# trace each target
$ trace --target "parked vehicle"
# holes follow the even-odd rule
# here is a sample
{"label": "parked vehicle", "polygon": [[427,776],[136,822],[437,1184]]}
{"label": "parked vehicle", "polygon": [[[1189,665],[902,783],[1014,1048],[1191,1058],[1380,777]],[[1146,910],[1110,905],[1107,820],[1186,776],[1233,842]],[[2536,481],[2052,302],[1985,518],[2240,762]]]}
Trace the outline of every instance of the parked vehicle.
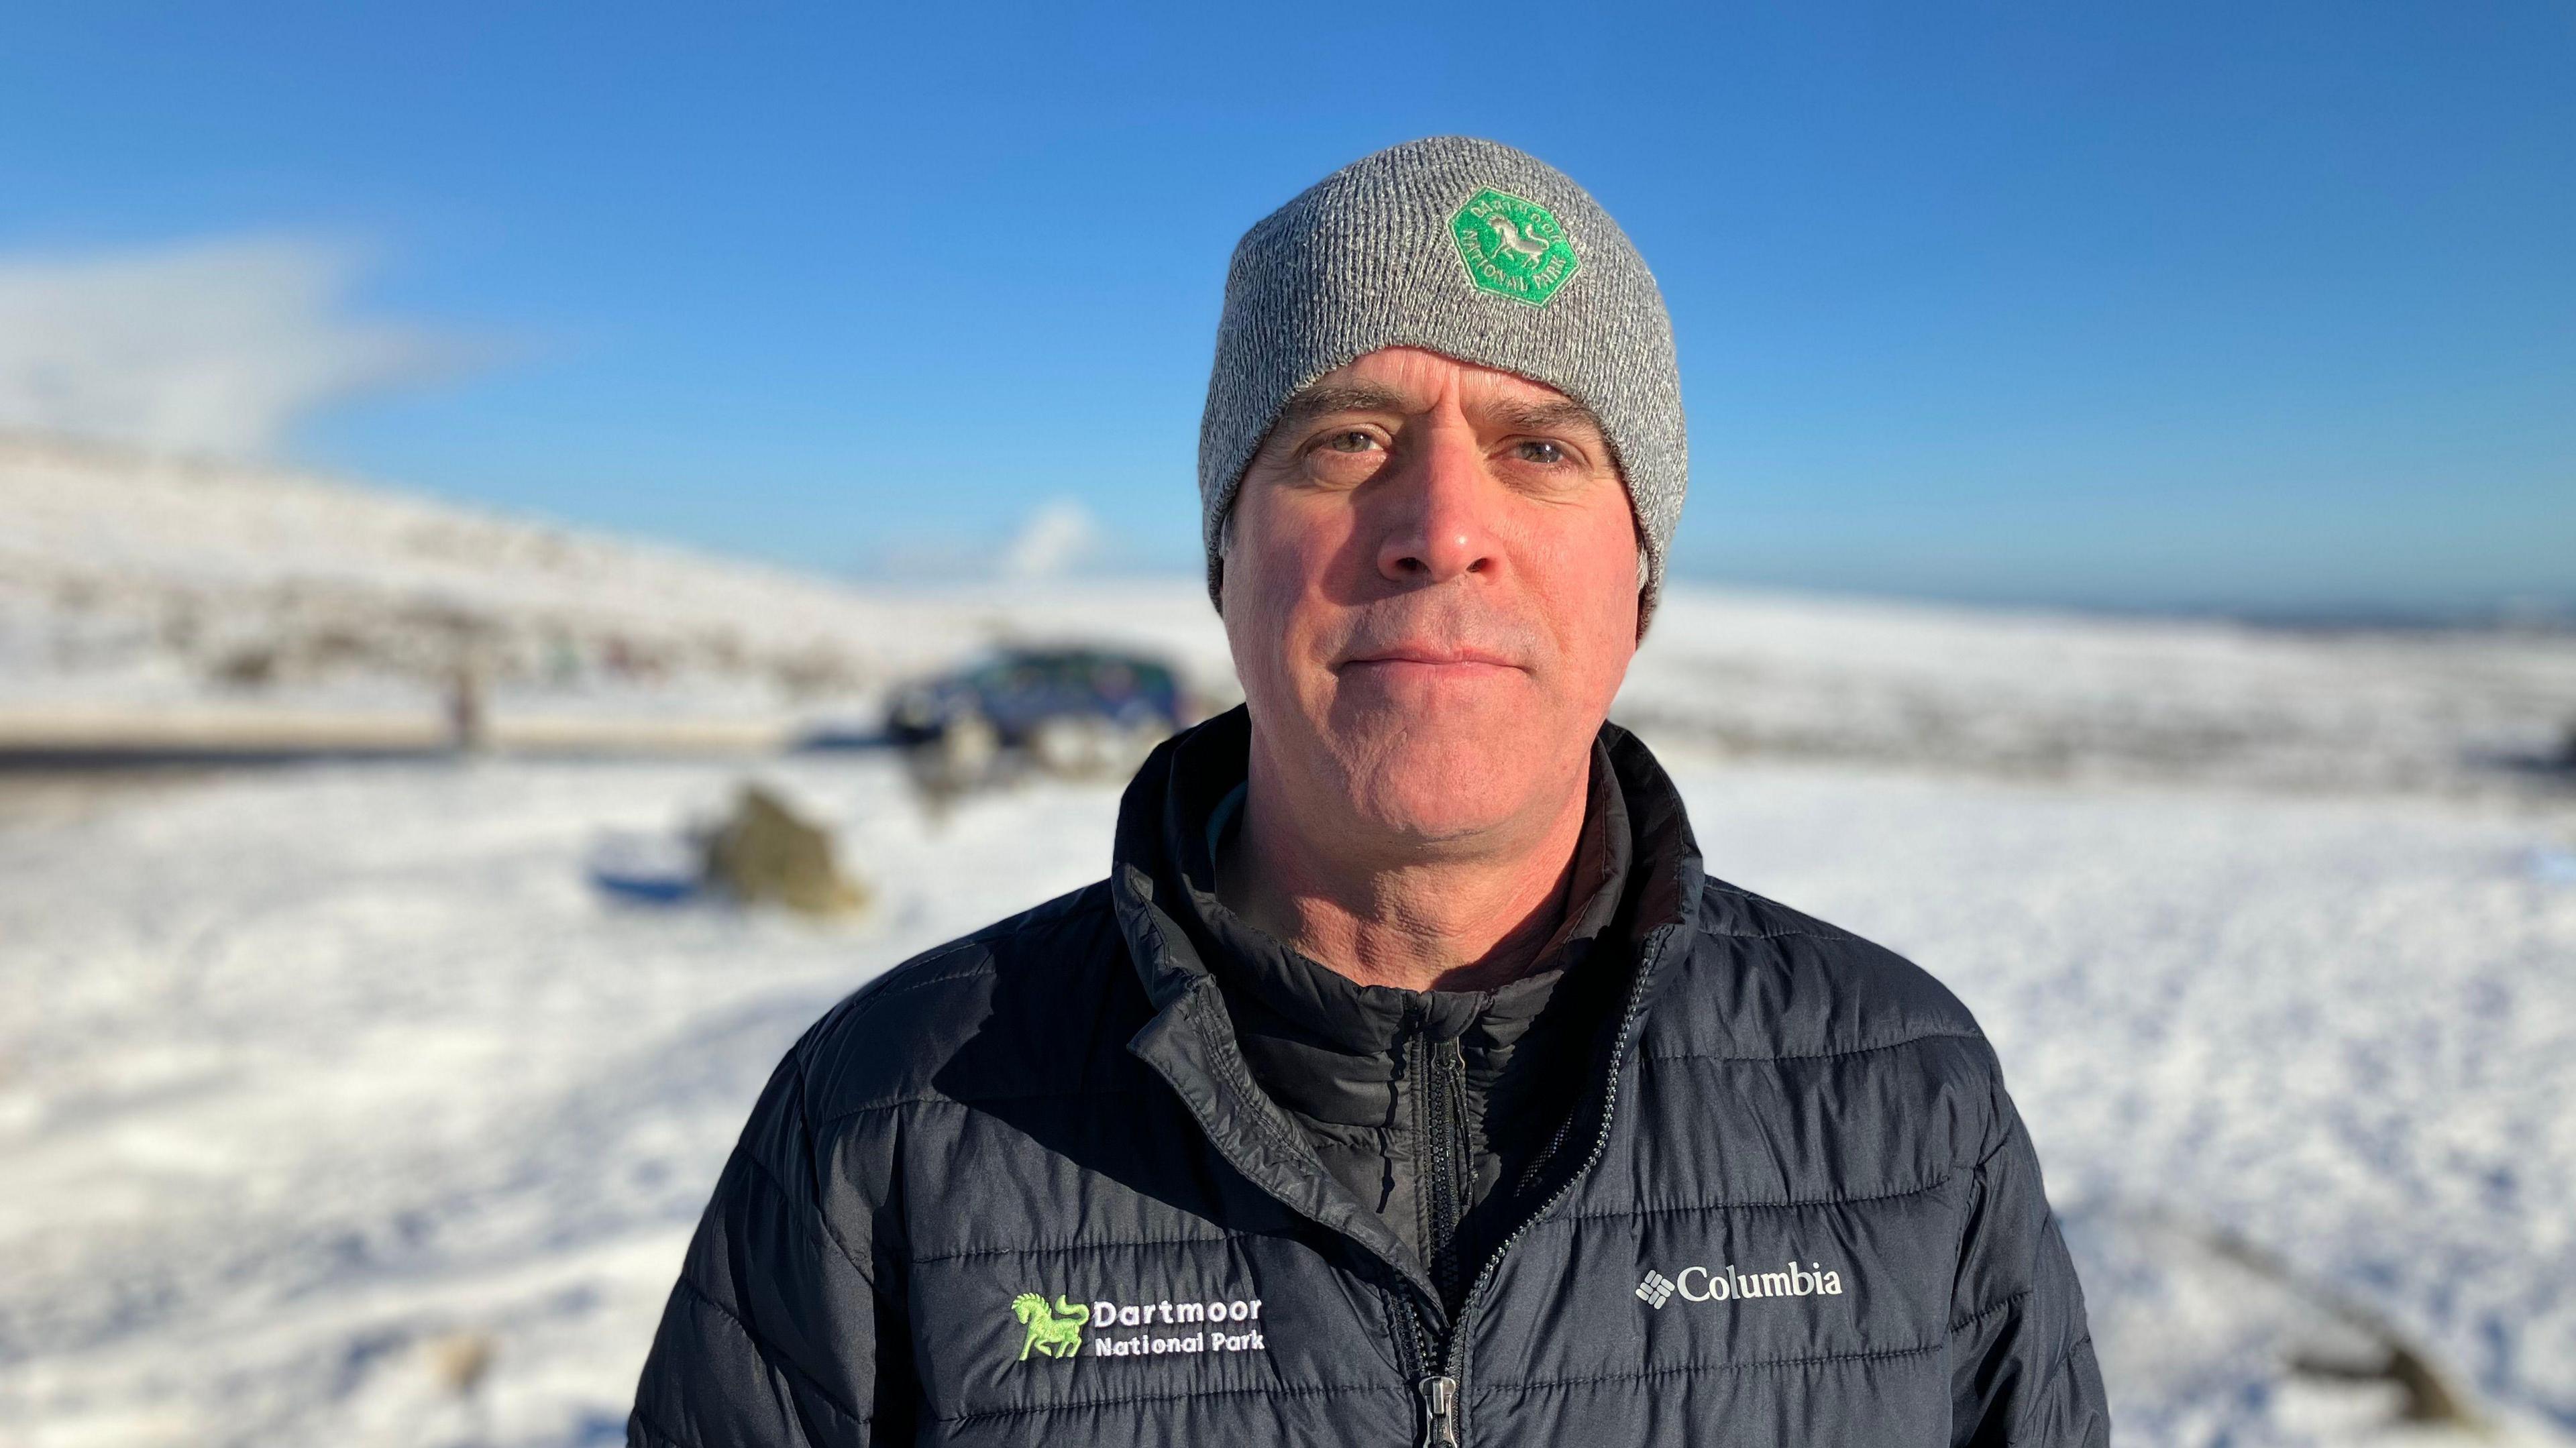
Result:
{"label": "parked vehicle", "polygon": [[915,683],[897,692],[888,705],[885,733],[888,742],[917,751],[934,750],[973,762],[980,776],[996,758],[1010,754],[1051,772],[1067,774],[1106,772],[1133,766],[1150,746],[1189,721],[1187,699],[1172,668],[1148,657],[1099,649],[1011,649],[964,670]]}

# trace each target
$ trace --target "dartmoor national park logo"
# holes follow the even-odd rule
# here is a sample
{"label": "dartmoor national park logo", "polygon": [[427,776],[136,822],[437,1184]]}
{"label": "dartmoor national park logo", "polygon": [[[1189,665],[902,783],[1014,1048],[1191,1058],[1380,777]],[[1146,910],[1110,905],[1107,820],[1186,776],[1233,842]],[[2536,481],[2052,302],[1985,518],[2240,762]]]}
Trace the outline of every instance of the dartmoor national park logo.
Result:
{"label": "dartmoor national park logo", "polygon": [[1059,1293],[1051,1304],[1042,1292],[1023,1292],[1011,1300],[1011,1314],[1024,1329],[1018,1358],[1124,1357],[1215,1354],[1267,1350],[1259,1298],[1121,1303],[1106,1299],[1081,1304]]}
{"label": "dartmoor national park logo", "polygon": [[1079,1353],[1082,1345],[1082,1328],[1090,1319],[1088,1306],[1070,1303],[1060,1294],[1052,1308],[1040,1293],[1022,1293],[1012,1301],[1013,1314],[1026,1330],[1018,1360],[1026,1361],[1033,1353],[1058,1358],[1069,1357]]}
{"label": "dartmoor national park logo", "polygon": [[1580,262],[1561,224],[1549,210],[1528,200],[1488,187],[1468,198],[1453,215],[1449,226],[1470,281],[1480,289],[1537,307],[1544,307],[1577,269]]}
{"label": "dartmoor national park logo", "polygon": [[1676,1297],[1691,1303],[1718,1302],[1844,1294],[1844,1283],[1838,1271],[1827,1270],[1812,1262],[1802,1266],[1792,1259],[1783,1271],[1740,1273],[1731,1265],[1720,1268],[1692,1265],[1669,1277],[1656,1270],[1649,1269],[1633,1294],[1652,1309],[1660,1310]]}

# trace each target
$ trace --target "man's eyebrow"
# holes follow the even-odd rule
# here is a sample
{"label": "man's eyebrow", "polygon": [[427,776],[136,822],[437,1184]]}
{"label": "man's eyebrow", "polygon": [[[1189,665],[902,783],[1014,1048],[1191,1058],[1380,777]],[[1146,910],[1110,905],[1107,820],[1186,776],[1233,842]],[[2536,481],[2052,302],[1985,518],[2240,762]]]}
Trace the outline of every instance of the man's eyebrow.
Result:
{"label": "man's eyebrow", "polygon": [[1606,433],[1591,410],[1569,399],[1548,402],[1518,403],[1499,403],[1490,408],[1493,417],[1509,426],[1513,431],[1539,434],[1583,431],[1606,438]]}
{"label": "man's eyebrow", "polygon": [[1284,404],[1273,430],[1284,430],[1299,426],[1316,418],[1344,412],[1370,412],[1403,414],[1409,410],[1403,396],[1392,388],[1373,383],[1335,383],[1313,385],[1296,393]]}
{"label": "man's eyebrow", "polygon": [[[1282,408],[1273,430],[1285,431],[1317,418],[1345,412],[1407,413],[1411,410],[1405,397],[1392,388],[1372,383],[1336,383],[1313,385],[1292,396]],[[1493,417],[1518,432],[1545,433],[1576,429],[1606,436],[1594,414],[1588,408],[1567,398],[1553,401],[1496,403],[1489,409]]]}

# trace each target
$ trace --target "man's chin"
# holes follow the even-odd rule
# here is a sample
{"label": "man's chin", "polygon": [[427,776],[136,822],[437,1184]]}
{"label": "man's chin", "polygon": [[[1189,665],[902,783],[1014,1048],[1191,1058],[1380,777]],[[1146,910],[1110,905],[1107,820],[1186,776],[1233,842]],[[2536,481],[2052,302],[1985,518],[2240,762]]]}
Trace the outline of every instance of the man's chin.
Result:
{"label": "man's chin", "polygon": [[1535,736],[1537,720],[1504,718],[1485,728],[1474,717],[1409,720],[1410,726],[1372,739],[1349,740],[1354,812],[1388,834],[1427,845],[1476,837],[1523,813],[1528,793],[1552,772]]}
{"label": "man's chin", "polygon": [[1339,671],[1329,708],[1332,728],[1370,751],[1401,747],[1431,754],[1452,750],[1472,756],[1499,740],[1526,731],[1545,704],[1528,673],[1520,669],[1487,665],[1371,664],[1346,665]]}

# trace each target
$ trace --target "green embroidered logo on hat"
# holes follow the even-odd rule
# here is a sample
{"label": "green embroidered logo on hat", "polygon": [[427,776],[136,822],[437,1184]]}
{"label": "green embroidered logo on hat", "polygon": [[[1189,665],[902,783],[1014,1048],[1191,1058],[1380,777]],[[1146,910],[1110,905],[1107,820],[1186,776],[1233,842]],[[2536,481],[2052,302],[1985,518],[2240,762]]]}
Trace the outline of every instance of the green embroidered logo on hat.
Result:
{"label": "green embroidered logo on hat", "polygon": [[1559,221],[1547,209],[1525,199],[1487,187],[1469,198],[1451,218],[1450,228],[1471,283],[1481,289],[1542,308],[1576,271],[1580,262]]}

